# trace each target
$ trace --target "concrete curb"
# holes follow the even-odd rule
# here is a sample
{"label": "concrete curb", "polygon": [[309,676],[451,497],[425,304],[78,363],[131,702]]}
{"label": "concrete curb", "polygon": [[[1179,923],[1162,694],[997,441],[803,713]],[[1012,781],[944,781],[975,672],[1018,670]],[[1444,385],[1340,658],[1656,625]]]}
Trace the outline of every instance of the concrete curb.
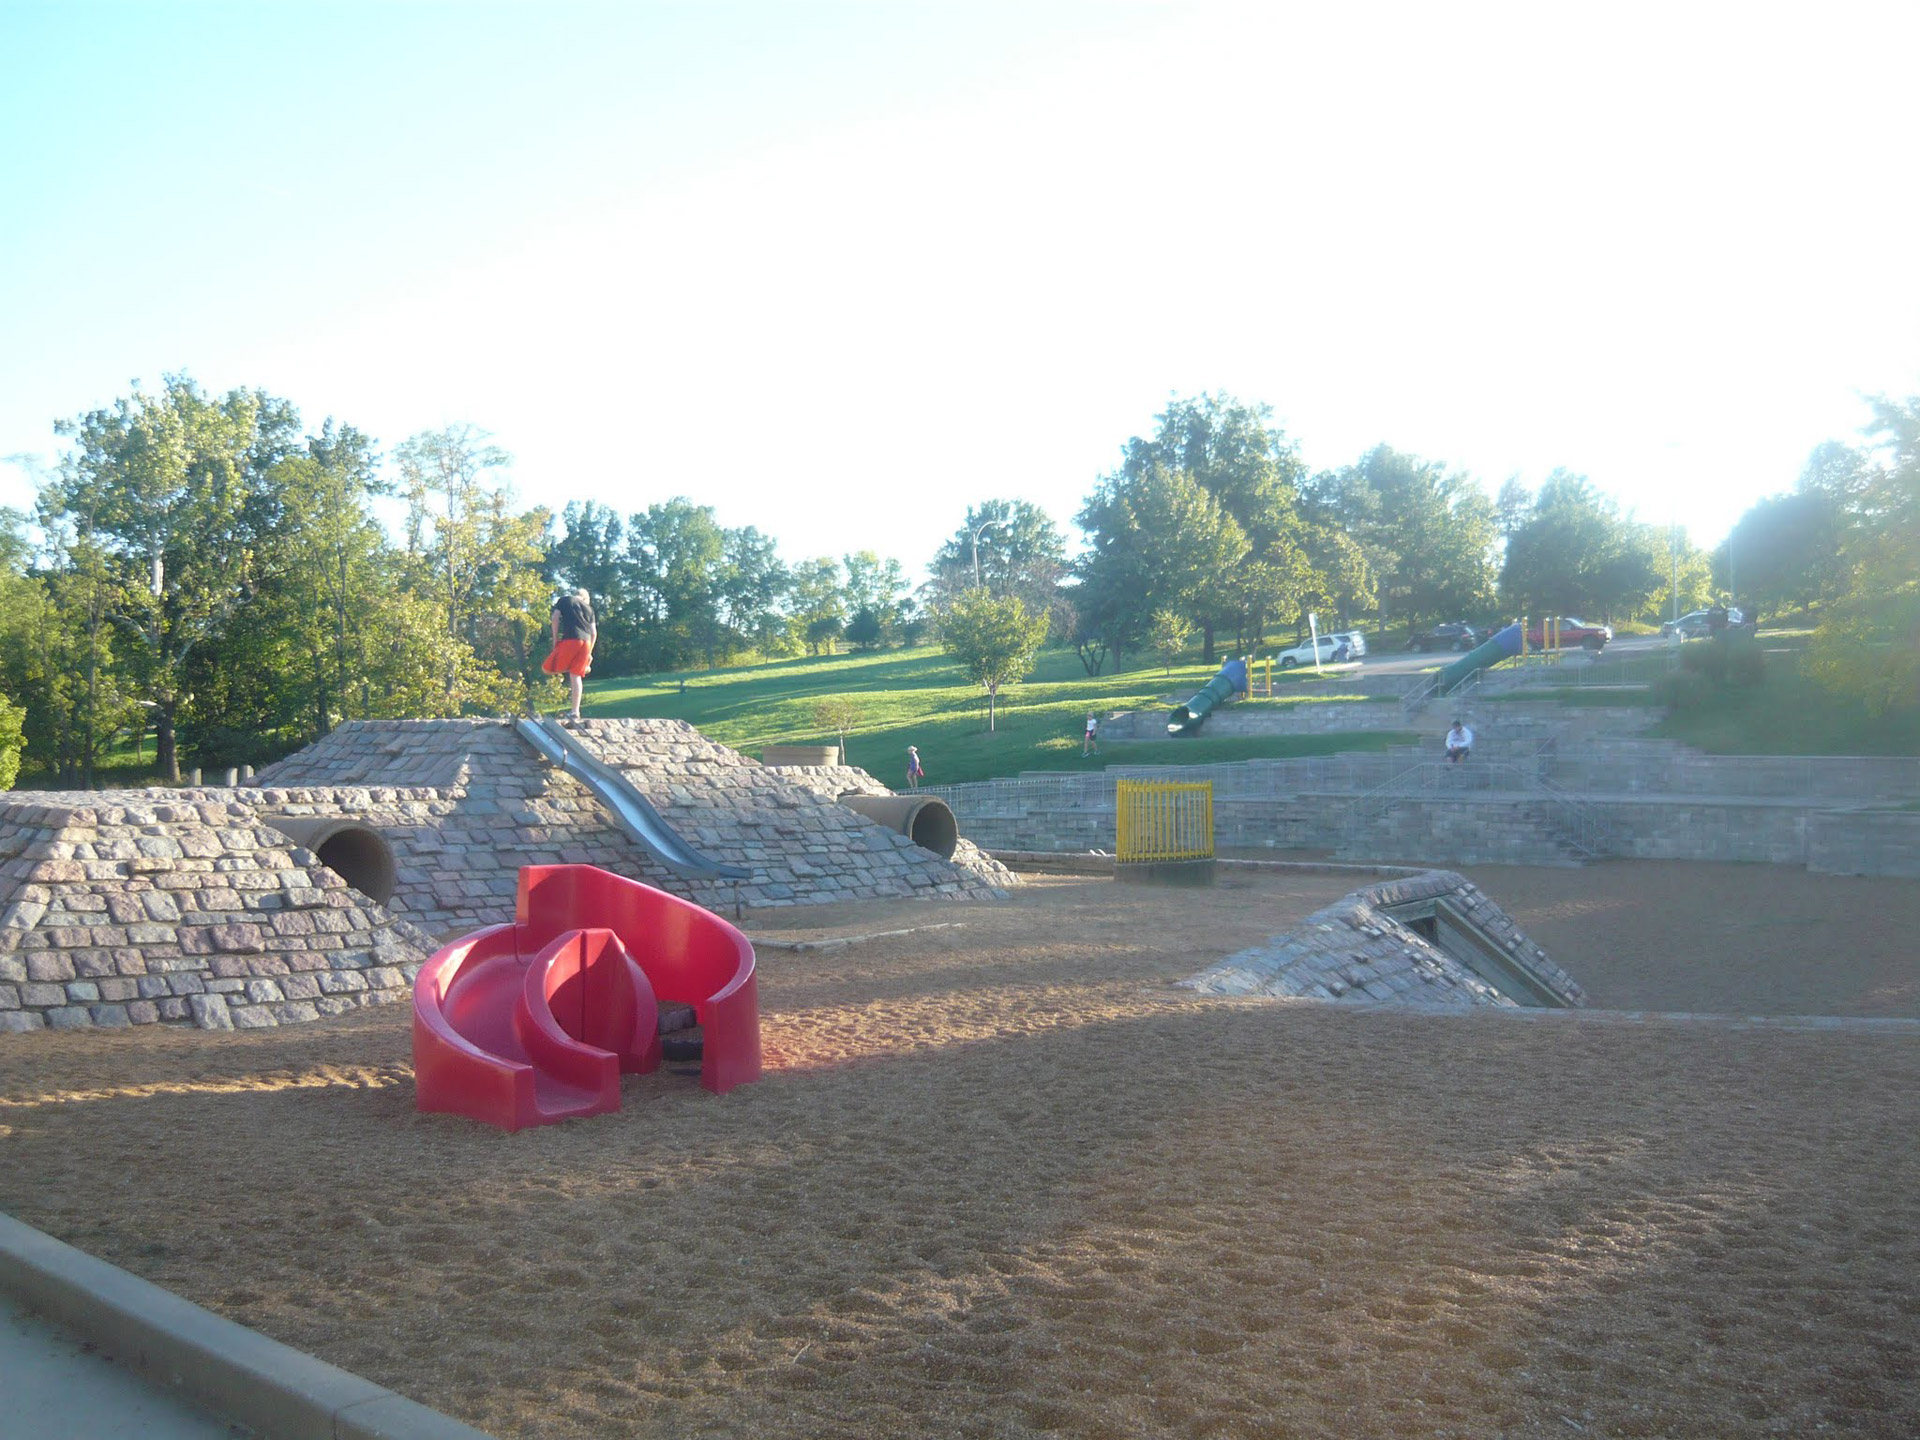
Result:
{"label": "concrete curb", "polygon": [[23,1304],[110,1351],[117,1360],[159,1388],[179,1388],[215,1414],[277,1440],[491,1440],[485,1433],[222,1317],[0,1213],[0,1286]]}

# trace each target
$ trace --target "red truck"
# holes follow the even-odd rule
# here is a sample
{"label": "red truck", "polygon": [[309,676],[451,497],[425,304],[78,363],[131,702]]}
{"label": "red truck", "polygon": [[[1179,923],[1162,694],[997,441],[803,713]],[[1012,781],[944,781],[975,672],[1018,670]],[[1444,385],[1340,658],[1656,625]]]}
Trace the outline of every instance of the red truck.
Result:
{"label": "red truck", "polygon": [[1572,648],[1577,646],[1596,653],[1602,650],[1614,637],[1610,626],[1590,624],[1576,617],[1560,617],[1557,622],[1557,631],[1548,631],[1546,619],[1531,619],[1526,635],[1526,643],[1529,649],[1542,649],[1551,641],[1556,641],[1561,648]]}

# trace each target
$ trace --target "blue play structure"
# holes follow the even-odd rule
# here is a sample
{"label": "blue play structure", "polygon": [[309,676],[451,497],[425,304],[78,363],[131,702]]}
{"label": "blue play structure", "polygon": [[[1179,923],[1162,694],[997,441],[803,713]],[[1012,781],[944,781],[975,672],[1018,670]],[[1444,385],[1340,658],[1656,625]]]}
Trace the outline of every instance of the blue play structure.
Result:
{"label": "blue play structure", "polygon": [[1248,689],[1248,672],[1245,660],[1231,659],[1224,663],[1219,673],[1184,705],[1173,708],[1167,729],[1170,736],[1191,735],[1197,734],[1207,718],[1218,705],[1238,694],[1245,694]]}

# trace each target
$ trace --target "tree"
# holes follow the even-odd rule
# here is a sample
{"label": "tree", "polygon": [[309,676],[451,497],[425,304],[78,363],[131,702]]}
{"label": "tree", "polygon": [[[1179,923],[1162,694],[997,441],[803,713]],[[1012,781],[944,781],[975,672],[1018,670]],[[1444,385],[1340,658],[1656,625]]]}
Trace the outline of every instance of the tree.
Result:
{"label": "tree", "polygon": [[1123,449],[1121,475],[1136,481],[1156,469],[1184,474],[1211,497],[1244,537],[1243,551],[1230,562],[1210,571],[1189,595],[1186,612],[1202,626],[1203,659],[1213,662],[1217,629],[1232,625],[1242,639],[1263,635],[1269,616],[1297,610],[1310,580],[1310,563],[1304,553],[1299,490],[1307,472],[1290,441],[1270,423],[1271,409],[1220,393],[1170,401],[1151,439],[1132,438]]}
{"label": "tree", "polygon": [[806,644],[809,654],[834,653],[834,642],[843,632],[846,616],[843,582],[838,562],[830,557],[819,557],[797,563],[792,569],[787,600],[788,622],[798,638]]}
{"label": "tree", "polygon": [[975,538],[977,534],[980,583],[995,594],[1018,594],[1033,614],[1054,614],[1058,586],[1066,573],[1065,546],[1057,526],[1043,509],[1026,501],[995,499],[968,508],[965,521],[942,546],[930,564],[929,603],[935,608],[942,607],[974,584]]}
{"label": "tree", "polygon": [[0,792],[11,789],[18,774],[24,741],[23,729],[25,709],[11,703],[5,695],[0,695]]}
{"label": "tree", "polygon": [[[861,632],[871,637],[866,642],[867,649],[890,641],[907,614],[907,585],[903,568],[896,559],[883,559],[870,549],[843,556],[845,569],[844,604],[846,613],[857,622],[864,611],[871,616]],[[847,631],[849,639],[853,638],[853,626],[851,621]]]}
{"label": "tree", "polygon": [[1149,650],[1162,660],[1165,674],[1170,676],[1172,664],[1185,652],[1193,633],[1193,625],[1177,612],[1164,609],[1155,613],[1151,621],[1148,639]]}
{"label": "tree", "polygon": [[820,728],[836,733],[840,762],[843,766],[846,762],[845,736],[863,719],[864,711],[860,702],[853,697],[844,695],[822,697],[813,706],[814,721]]}
{"label": "tree", "polygon": [[1492,557],[1499,534],[1494,505],[1471,477],[1381,445],[1368,452],[1356,465],[1315,477],[1308,494],[1308,516],[1323,527],[1342,529],[1358,543],[1375,583],[1381,628],[1404,622],[1410,632],[1423,622],[1449,620],[1484,609],[1492,600],[1494,573]]}
{"label": "tree", "polygon": [[1031,671],[1039,648],[1047,635],[1047,617],[1030,615],[1018,596],[995,596],[983,589],[962,594],[940,617],[941,644],[961,666],[970,679],[986,688],[989,705],[989,731],[996,730],[997,696],[1002,686],[1025,678]]}
{"label": "tree", "polygon": [[1804,488],[1797,492],[1760,499],[1741,516],[1715,558],[1726,556],[1737,569],[1719,570],[1716,577],[1729,592],[1737,579],[1740,599],[1753,619],[1812,605],[1835,591],[1841,572],[1841,529],[1843,518],[1831,494],[1820,488]]}
{"label": "tree", "polygon": [[1153,613],[1169,608],[1204,622],[1206,613],[1218,613],[1211,602],[1249,550],[1244,530],[1208,491],[1186,474],[1153,464],[1137,476],[1121,471],[1102,480],[1076,519],[1089,538],[1074,598],[1086,634],[1097,635],[1118,655],[1143,645]]}
{"label": "tree", "polygon": [[1875,400],[1875,419],[1866,432],[1872,442],[1854,471],[1860,478],[1843,548],[1848,588],[1827,608],[1806,662],[1809,672],[1827,688],[1859,698],[1872,715],[1920,707],[1920,396],[1903,401]]}
{"label": "tree", "polygon": [[1509,607],[1530,615],[1598,613],[1603,620],[1643,613],[1669,576],[1669,552],[1665,534],[1622,516],[1615,502],[1598,492],[1586,478],[1556,469],[1541,486],[1528,517],[1509,537],[1499,588]]}
{"label": "tree", "polygon": [[139,394],[55,427],[76,441],[55,482],[42,492],[42,510],[54,524],[71,523],[76,540],[103,571],[102,603],[125,647],[124,662],[155,716],[157,760],[164,776],[179,780],[175,725],[189,696],[185,670],[196,649],[219,636],[249,591],[263,516],[259,493],[262,477],[297,442],[297,419],[289,406],[260,392],[233,391],[217,400],[204,396],[189,377],[168,376],[159,395]]}
{"label": "tree", "polygon": [[[394,451],[401,491],[407,502],[406,549],[416,568],[418,587],[442,615],[448,636],[491,665],[478,671],[456,663],[457,651],[449,648],[443,682],[455,713],[467,708],[491,709],[521,703],[534,672],[534,636],[544,629],[546,584],[543,574],[549,513],[542,508],[516,515],[502,471],[511,458],[472,425],[459,425],[415,435]],[[475,684],[494,668],[501,673],[498,683]]]}

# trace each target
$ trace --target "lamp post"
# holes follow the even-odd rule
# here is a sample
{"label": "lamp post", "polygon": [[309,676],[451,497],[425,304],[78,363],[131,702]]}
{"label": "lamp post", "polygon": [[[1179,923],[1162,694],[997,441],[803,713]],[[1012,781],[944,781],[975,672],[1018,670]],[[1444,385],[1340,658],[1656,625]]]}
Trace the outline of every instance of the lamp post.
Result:
{"label": "lamp post", "polygon": [[979,556],[979,538],[987,530],[1004,526],[1009,522],[1001,519],[990,519],[972,529],[972,554],[975,579],[975,589],[983,588]]}

